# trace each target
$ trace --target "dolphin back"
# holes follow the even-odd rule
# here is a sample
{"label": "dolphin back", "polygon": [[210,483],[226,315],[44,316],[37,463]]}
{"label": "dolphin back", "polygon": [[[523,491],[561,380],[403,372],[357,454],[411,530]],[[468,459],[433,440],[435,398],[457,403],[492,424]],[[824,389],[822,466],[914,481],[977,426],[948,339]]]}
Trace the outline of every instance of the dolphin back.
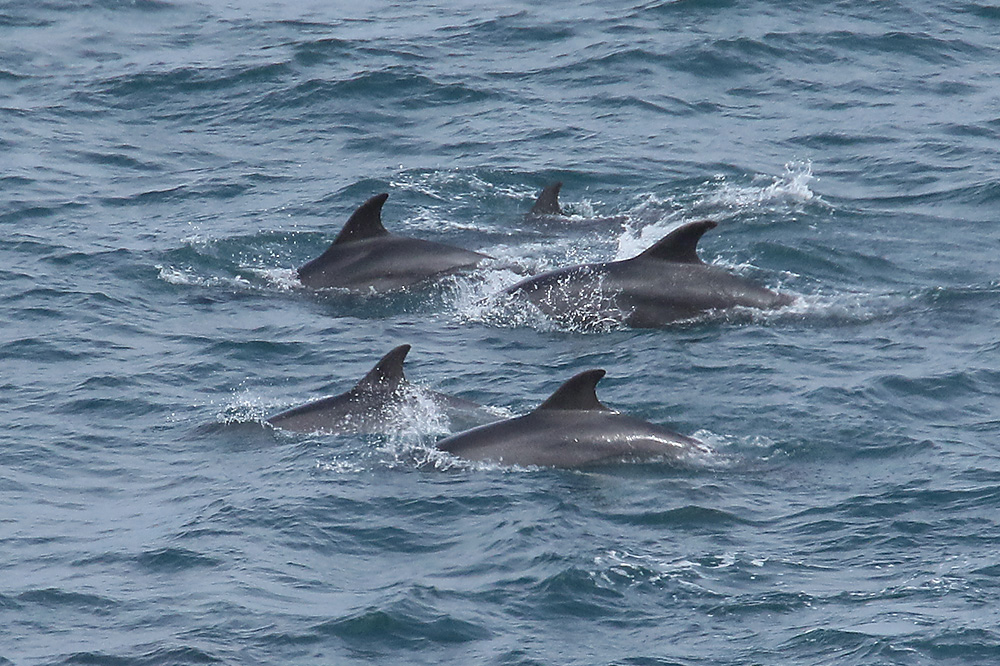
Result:
{"label": "dolphin back", "polygon": [[579,373],[567,381],[534,411],[524,416],[478,427],[439,441],[437,449],[474,461],[490,461],[506,465],[547,466],[573,468],[626,460],[638,460],[662,457],[676,458],[693,447],[702,447],[701,443],[657,425],[610,410],[596,399],[596,385],[606,373],[600,368]]}

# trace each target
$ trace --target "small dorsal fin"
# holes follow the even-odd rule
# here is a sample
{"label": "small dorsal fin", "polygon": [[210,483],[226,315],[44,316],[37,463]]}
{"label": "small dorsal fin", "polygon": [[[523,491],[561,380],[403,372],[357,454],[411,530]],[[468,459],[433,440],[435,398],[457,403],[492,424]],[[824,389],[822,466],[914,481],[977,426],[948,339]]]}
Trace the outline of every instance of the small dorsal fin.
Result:
{"label": "small dorsal fin", "polygon": [[388,197],[388,193],[382,193],[372,197],[355,210],[333,243],[335,245],[381,236],[388,234],[381,221],[381,210]]}
{"label": "small dorsal fin", "polygon": [[682,263],[699,264],[703,263],[697,253],[697,245],[704,232],[717,226],[717,222],[710,220],[703,220],[685,224],[672,231],[638,256],[644,258]]}
{"label": "small dorsal fin", "polygon": [[602,369],[594,369],[579,373],[567,381],[561,386],[545,401],[535,410],[611,411],[599,401],[596,395],[596,385],[607,373]]}
{"label": "small dorsal fin", "polygon": [[558,181],[551,184],[544,189],[539,196],[530,211],[528,215],[564,215],[558,200],[559,193],[563,183]]}
{"label": "small dorsal fin", "polygon": [[395,389],[406,380],[403,373],[403,362],[411,347],[408,343],[395,348],[385,355],[355,386],[355,390],[384,390],[391,391]]}

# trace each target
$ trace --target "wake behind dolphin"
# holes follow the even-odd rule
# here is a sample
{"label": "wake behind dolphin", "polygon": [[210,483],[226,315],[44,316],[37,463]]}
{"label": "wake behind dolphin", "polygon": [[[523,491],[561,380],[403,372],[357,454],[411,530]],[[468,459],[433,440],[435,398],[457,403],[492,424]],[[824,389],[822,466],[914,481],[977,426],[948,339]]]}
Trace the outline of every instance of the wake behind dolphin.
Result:
{"label": "wake behind dolphin", "polygon": [[596,395],[596,385],[605,374],[603,369],[581,372],[566,382],[535,410],[524,416],[482,426],[441,440],[437,445],[437,449],[474,461],[490,461],[505,465],[546,466],[573,468],[624,461],[659,459],[675,460],[691,453],[707,453],[711,450],[698,440],[609,409],[599,401]]}
{"label": "wake behind dolphin", "polygon": [[418,284],[428,280],[475,267],[481,260],[488,259],[487,255],[440,243],[390,234],[381,223],[381,210],[389,194],[383,193],[370,198],[354,212],[330,247],[320,256],[310,261],[297,270],[299,281],[305,286],[313,288],[341,288],[363,292],[380,292],[396,290]]}
{"label": "wake behind dolphin", "polygon": [[707,312],[739,307],[767,310],[782,307],[795,301],[792,296],[772,291],[716,266],[707,265],[697,256],[697,243],[706,231],[716,226],[715,221],[705,220],[686,224],[674,230],[644,252],[628,260],[578,265],[551,271],[522,281],[507,289],[506,293],[515,299],[523,298],[532,303],[545,315],[556,320],[576,313],[585,307],[599,317],[622,321],[631,327],[646,328],[660,327]]}

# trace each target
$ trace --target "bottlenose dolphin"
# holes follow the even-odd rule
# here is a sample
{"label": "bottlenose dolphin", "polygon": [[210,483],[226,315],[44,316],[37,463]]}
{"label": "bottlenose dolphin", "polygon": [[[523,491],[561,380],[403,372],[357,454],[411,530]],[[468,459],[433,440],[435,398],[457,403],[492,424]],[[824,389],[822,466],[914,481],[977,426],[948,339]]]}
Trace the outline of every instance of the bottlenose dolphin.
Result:
{"label": "bottlenose dolphin", "polygon": [[574,213],[567,213],[560,205],[559,196],[563,183],[558,181],[545,187],[536,200],[529,212],[525,215],[525,219],[543,223],[550,222],[571,222],[575,224],[620,224],[625,222],[630,218],[626,215],[598,216],[590,217]]}
{"label": "bottlenose dolphin", "polygon": [[383,193],[370,198],[354,212],[330,247],[321,255],[298,268],[298,278],[303,285],[313,288],[342,288],[358,291],[389,291],[417,284],[431,278],[445,275],[474,267],[488,256],[441,243],[389,234],[381,222],[381,210],[389,194]]}
{"label": "bottlenose dolphin", "polygon": [[280,429],[302,432],[321,432],[333,434],[382,433],[398,429],[400,410],[416,402],[418,391],[429,398],[451,419],[480,424],[497,419],[478,404],[456,397],[414,387],[403,376],[403,362],[411,346],[404,343],[390,351],[350,390],[342,394],[310,402],[268,418],[267,423]]}
{"label": "bottlenose dolphin", "polygon": [[596,384],[606,373],[601,368],[580,373],[568,380],[537,408],[527,415],[475,428],[446,438],[437,443],[437,448],[459,457],[477,461],[492,461],[501,464],[547,466],[572,468],[605,463],[663,458],[674,460],[688,453],[707,453],[711,450],[698,440],[612,410],[601,403],[596,396]]}
{"label": "bottlenose dolphin", "polygon": [[627,260],[579,265],[555,270],[521,281],[505,291],[514,298],[526,298],[548,316],[558,319],[584,309],[597,316],[614,318],[634,327],[646,328],[659,327],[679,320],[688,319],[706,311],[730,308],[738,306],[761,309],[773,309],[792,303],[795,299],[789,295],[775,292],[714,266],[704,264],[697,254],[696,246],[704,232],[716,226],[715,221],[705,220],[688,223],[672,231],[651,247],[637,256]]}

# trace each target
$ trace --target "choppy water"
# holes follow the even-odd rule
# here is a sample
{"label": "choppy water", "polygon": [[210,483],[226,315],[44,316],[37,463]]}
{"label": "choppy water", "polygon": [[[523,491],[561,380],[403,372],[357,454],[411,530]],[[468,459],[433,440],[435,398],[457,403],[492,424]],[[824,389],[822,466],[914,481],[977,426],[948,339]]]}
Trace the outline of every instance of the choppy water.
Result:
{"label": "choppy water", "polygon": [[[461,663],[512,664],[995,664],[1000,662],[1000,240],[1000,41],[1000,8],[984,2],[778,3],[726,1],[599,3],[224,3],[14,1],[0,4],[0,356],[0,662],[16,664],[170,664]],[[416,410],[387,438],[280,434],[258,425],[265,416],[312,398],[345,390],[387,350],[412,343],[406,371],[416,383],[522,414],[577,370],[605,367],[600,396],[610,406],[707,440],[715,453],[684,465],[627,465],[587,473],[459,464],[430,454],[451,425],[434,410]],[[573,262],[632,256],[679,222],[703,216],[721,222],[701,243],[705,259],[802,297],[798,306],[769,315],[711,317],[667,330],[634,331],[606,321],[546,322],[490,297],[523,275]],[[324,250],[354,207],[380,190],[391,193],[383,217],[390,230],[485,251],[498,259],[475,273],[423,291],[380,298],[308,293],[295,283],[294,268]],[[560,224],[522,218],[540,187],[559,178],[572,219]]]}

